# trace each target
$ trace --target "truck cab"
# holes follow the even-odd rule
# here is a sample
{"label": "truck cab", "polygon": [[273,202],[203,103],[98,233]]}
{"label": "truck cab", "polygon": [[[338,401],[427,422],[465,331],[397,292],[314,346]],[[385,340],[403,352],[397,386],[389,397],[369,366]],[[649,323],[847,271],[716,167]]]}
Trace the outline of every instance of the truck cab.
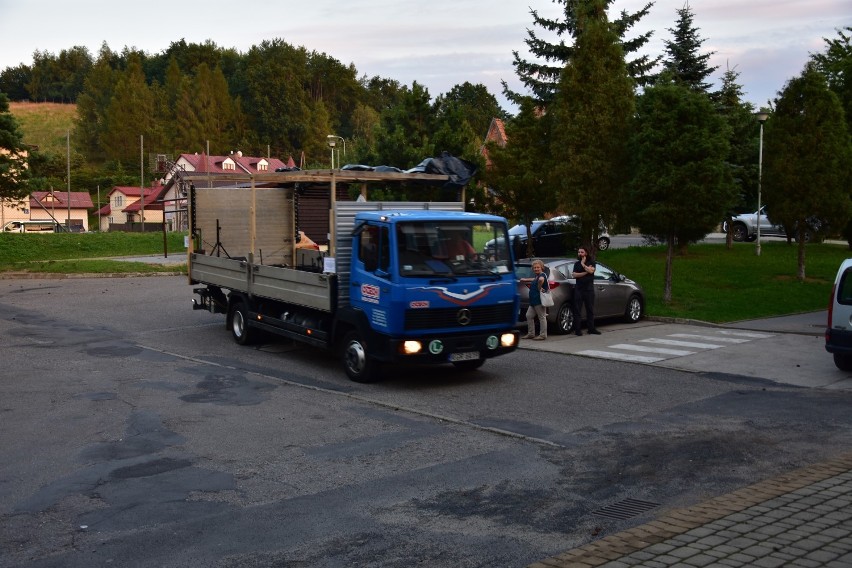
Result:
{"label": "truck cab", "polygon": [[[489,215],[440,211],[372,211],[359,213],[355,219],[349,289],[349,305],[364,337],[347,341],[344,350],[348,373],[357,377],[371,362],[450,363],[462,369],[477,369],[486,359],[514,350],[518,343],[517,333],[506,325],[517,311],[518,303],[511,253],[505,244],[487,254],[481,252],[486,241],[496,239],[507,243],[505,219]],[[373,344],[369,359],[361,341]]]}

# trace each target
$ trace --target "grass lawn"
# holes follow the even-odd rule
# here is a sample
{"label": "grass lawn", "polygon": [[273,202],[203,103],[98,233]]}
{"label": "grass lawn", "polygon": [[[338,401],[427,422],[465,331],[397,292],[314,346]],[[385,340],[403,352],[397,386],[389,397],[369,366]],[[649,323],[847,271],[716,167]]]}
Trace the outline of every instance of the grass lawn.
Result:
{"label": "grass lawn", "polygon": [[185,254],[184,233],[168,233],[165,241],[162,233],[115,233],[72,233],[20,234],[12,233],[0,234],[0,271],[16,271],[62,273],[102,273],[107,272],[122,273],[169,272],[186,273],[186,266],[162,266],[136,262],[121,262],[102,259],[110,257],[157,254],[162,255],[166,250],[170,256]]}
{"label": "grass lawn", "polygon": [[[615,249],[600,252],[597,259],[639,283],[646,291],[646,311],[647,315],[692,319],[717,323],[822,310],[826,308],[836,271],[842,260],[852,256],[849,246],[825,243],[806,245],[806,282],[797,281],[797,246],[781,241],[763,242],[761,257],[755,256],[753,243],[735,243],[731,251],[723,244],[690,245],[687,256],[675,256],[673,268],[672,301],[668,306],[662,302],[665,267],[665,250],[664,246]],[[135,272],[186,272],[186,266],[163,266],[103,260],[108,257],[154,254],[164,254],[163,233],[103,233],[61,234],[0,234],[0,271],[22,271],[68,273]],[[184,233],[168,233],[166,244],[169,256],[183,254]]]}
{"label": "grass lawn", "polygon": [[690,245],[687,256],[675,256],[673,265],[672,302],[668,305],[663,303],[665,268],[665,247],[633,247],[599,252],[597,259],[638,282],[646,292],[646,311],[648,315],[674,317],[720,323],[826,309],[836,273],[842,260],[852,256],[848,246],[824,243],[806,245],[805,282],[797,281],[797,244],[788,245],[783,241],[762,242],[762,255],[757,257],[753,243],[735,243],[731,251],[723,244]]}

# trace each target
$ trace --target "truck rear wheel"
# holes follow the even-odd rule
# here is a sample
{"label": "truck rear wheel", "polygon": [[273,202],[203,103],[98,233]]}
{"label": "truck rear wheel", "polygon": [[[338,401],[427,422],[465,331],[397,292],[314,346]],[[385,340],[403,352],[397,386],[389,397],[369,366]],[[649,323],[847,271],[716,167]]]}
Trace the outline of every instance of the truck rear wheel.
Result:
{"label": "truck rear wheel", "polygon": [[256,333],[248,326],[248,311],[244,302],[240,301],[236,301],[232,305],[228,316],[228,320],[233,339],[240,345],[246,345],[250,344],[254,341]]}
{"label": "truck rear wheel", "polygon": [[380,364],[374,359],[368,356],[366,344],[357,331],[351,331],[344,338],[342,355],[344,368],[346,373],[352,381],[362,383],[370,383],[379,380],[379,370]]}

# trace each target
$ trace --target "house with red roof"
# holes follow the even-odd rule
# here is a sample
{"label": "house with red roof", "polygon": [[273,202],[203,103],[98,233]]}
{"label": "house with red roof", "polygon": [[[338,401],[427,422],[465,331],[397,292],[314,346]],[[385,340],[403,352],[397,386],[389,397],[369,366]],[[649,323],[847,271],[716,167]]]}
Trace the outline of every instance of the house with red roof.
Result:
{"label": "house with red roof", "polygon": [[0,222],[4,226],[13,221],[51,221],[65,227],[70,227],[72,232],[84,232],[89,230],[88,216],[90,210],[95,207],[88,192],[47,191],[35,191],[27,198],[14,203],[3,199],[0,215]]}
{"label": "house with red roof", "polygon": [[493,118],[491,122],[483,144],[480,149],[480,153],[485,157],[486,165],[486,169],[492,165],[488,154],[488,144],[492,143],[500,147],[505,147],[508,141],[503,120],[498,118]]}
{"label": "house with red roof", "polygon": [[234,185],[232,180],[216,180],[217,176],[240,173],[249,174],[272,172],[282,168],[294,168],[295,164],[291,156],[286,163],[277,158],[244,156],[241,151],[237,151],[225,156],[218,156],[203,154],[181,154],[171,167],[166,171],[161,183],[163,190],[160,200],[164,207],[164,218],[168,230],[188,230],[188,223],[186,213],[186,197],[188,188],[183,187],[181,176],[183,172],[204,173],[209,174],[209,183],[213,185]]}
{"label": "house with red roof", "polygon": [[161,230],[164,217],[164,205],[160,198],[164,191],[159,181],[154,181],[151,187],[142,188],[138,186],[114,186],[107,195],[108,202],[97,211],[100,231],[143,231],[143,225],[147,224],[144,230]]}

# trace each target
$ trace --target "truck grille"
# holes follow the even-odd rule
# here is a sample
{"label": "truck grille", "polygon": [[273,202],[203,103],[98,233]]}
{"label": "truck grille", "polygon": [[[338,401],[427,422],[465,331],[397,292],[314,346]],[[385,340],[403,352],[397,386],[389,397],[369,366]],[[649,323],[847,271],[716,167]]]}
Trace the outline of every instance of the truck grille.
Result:
{"label": "truck grille", "polygon": [[405,311],[404,330],[420,330],[446,328],[464,328],[475,326],[502,324],[510,326],[514,324],[514,316],[513,303],[489,306],[467,308],[469,315],[469,323],[462,325],[459,321],[459,312],[465,308],[409,309]]}

